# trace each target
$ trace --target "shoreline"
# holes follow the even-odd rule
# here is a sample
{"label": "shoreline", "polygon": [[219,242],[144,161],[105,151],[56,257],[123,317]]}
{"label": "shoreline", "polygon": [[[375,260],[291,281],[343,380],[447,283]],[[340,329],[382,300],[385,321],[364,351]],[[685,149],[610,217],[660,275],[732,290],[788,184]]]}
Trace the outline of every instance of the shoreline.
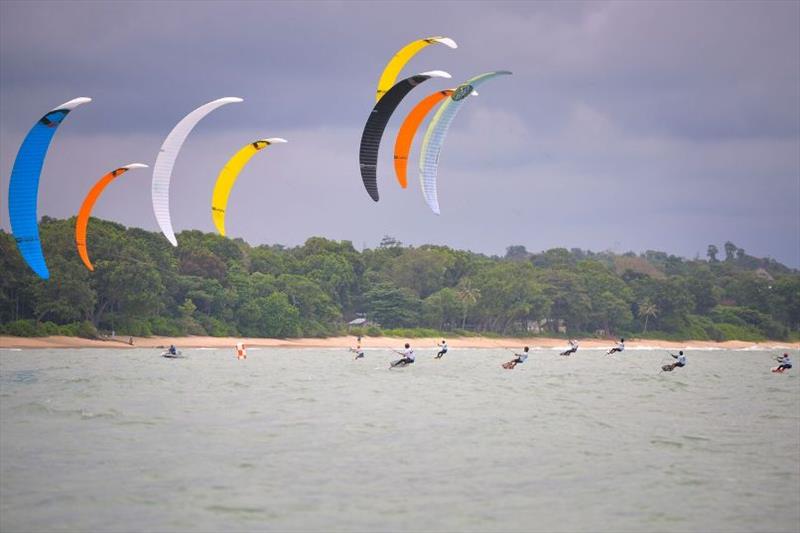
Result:
{"label": "shoreline", "polygon": [[[293,348],[339,348],[346,349],[356,344],[356,336],[286,339],[219,337],[202,336],[134,338],[134,346],[128,345],[126,336],[103,340],[97,340],[66,336],[26,337],[0,336],[0,349],[51,349],[92,348],[115,349],[159,348],[173,344],[181,348],[202,348],[233,349],[237,342],[242,342],[248,347]],[[800,342],[765,341],[761,342],[741,341],[725,341],[721,342],[697,340],[676,341],[643,339],[626,341],[626,349],[707,349],[734,350],[752,349],[775,350],[800,349]],[[450,348],[508,348],[517,349],[527,344],[534,349],[566,349],[567,343],[566,339],[540,337],[518,338],[454,337],[447,339]],[[378,348],[383,349],[400,348],[406,341],[416,348],[433,348],[441,338],[366,337],[361,338],[364,349]],[[579,339],[581,349],[608,349],[616,343],[616,339]]]}

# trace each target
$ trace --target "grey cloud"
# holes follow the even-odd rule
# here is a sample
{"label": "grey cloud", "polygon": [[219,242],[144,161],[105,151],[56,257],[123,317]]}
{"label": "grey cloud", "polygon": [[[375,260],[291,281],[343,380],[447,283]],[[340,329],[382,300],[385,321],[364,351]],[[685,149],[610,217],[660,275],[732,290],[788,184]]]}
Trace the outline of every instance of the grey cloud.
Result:
{"label": "grey cloud", "polygon": [[[234,190],[228,231],[249,241],[296,244],[315,234],[373,245],[387,232],[409,243],[435,242],[498,254],[511,242],[538,249],[554,246],[633,249],[657,248],[689,256],[730,239],[747,249],[800,267],[800,4],[751,2],[424,3],[274,2],[0,2],[0,188],[5,191],[16,150],[29,127],[47,108],[81,94],[96,98],[69,118],[56,136],[42,179],[40,214],[71,216],[91,183],[112,168],[135,160],[152,164],[163,137],[184,114],[200,104],[222,96],[243,96],[246,102],[218,110],[198,126],[177,162],[172,191],[175,228],[213,230],[207,205],[214,178],[227,157],[246,142],[261,136],[285,136],[291,142],[255,157]],[[409,191],[395,185],[391,161],[392,133],[417,99],[483,71],[512,69],[513,77],[491,81],[459,115],[443,152],[440,172],[442,217],[432,216],[420,197],[414,164],[409,164]],[[376,79],[391,54],[411,39],[434,34],[449,35],[460,43],[457,51],[434,45],[415,57],[403,73],[442,68],[454,75],[450,83],[430,82],[410,95],[388,127],[379,168],[381,202],[374,205],[363,190],[356,160],[360,130],[373,104]],[[97,204],[97,215],[156,230],[150,206],[148,171],[118,179]],[[8,229],[5,208],[0,219]]]}

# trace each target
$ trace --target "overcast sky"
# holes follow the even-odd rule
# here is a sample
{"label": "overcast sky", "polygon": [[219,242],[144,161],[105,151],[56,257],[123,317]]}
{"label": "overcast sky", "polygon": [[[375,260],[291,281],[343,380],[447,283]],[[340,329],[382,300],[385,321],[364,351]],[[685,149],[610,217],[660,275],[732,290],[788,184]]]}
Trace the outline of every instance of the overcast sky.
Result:
{"label": "overcast sky", "polygon": [[[297,245],[313,234],[374,247],[385,233],[409,244],[435,243],[495,254],[516,243],[535,251],[556,247],[639,252],[652,248],[692,258],[729,239],[755,256],[770,256],[795,267],[800,266],[800,2],[558,2],[554,3],[226,2],[0,2],[0,226],[9,231],[6,191],[16,152],[29,128],[50,108],[80,95],[95,99],[70,115],[54,139],[40,180],[39,215],[74,216],[90,186],[109,170],[135,161],[152,165],[165,136],[187,112],[222,96],[240,96],[246,101],[220,108],[201,122],[188,139],[174,169],[170,194],[174,228],[213,231],[209,204],[215,178],[227,159],[244,144],[263,137],[285,137],[290,144],[272,146],[252,159],[232,191],[226,222],[228,234],[251,242]],[[424,96],[485,71],[512,70],[514,75],[491,80],[464,105],[443,148],[439,173],[440,217],[432,214],[422,198],[416,172],[419,135],[409,165],[409,189],[399,189],[392,172],[393,137],[406,112]],[[454,80],[432,79],[410,93],[390,122],[381,149],[378,172],[381,201],[374,204],[362,186],[358,158],[360,132],[372,108],[377,80],[388,59],[407,42],[436,34],[456,39],[457,49],[428,46],[405,67],[402,77],[436,68],[452,73]],[[135,170],[110,185],[95,207],[94,215],[157,231],[150,198],[151,170]]]}

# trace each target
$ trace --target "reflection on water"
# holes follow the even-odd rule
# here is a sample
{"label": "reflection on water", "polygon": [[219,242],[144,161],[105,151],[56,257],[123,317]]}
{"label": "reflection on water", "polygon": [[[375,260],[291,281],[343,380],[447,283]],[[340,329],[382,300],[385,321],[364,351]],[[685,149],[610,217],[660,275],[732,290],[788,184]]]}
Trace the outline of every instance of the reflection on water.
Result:
{"label": "reflection on water", "polygon": [[354,361],[346,350],[261,349],[238,362],[229,350],[184,350],[187,359],[165,360],[154,350],[0,350],[0,529],[4,531],[256,530],[599,531],[798,531],[800,524],[800,381],[795,371],[780,376],[769,372],[772,361],[768,352],[689,352],[689,366],[672,373],[659,373],[665,353],[629,350],[613,359],[598,351],[582,350],[572,358],[559,357],[556,351],[537,351],[513,372],[499,368],[509,353],[486,350],[452,350],[440,361],[424,350],[413,367],[388,371],[392,351],[367,351],[366,359]]}

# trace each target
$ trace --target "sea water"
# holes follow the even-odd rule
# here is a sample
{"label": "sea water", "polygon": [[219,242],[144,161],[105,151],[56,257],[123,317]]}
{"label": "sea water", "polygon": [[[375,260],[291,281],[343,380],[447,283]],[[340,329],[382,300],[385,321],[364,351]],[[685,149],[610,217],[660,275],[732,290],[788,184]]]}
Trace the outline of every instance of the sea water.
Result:
{"label": "sea water", "polygon": [[437,361],[434,348],[423,347],[414,366],[389,371],[388,363],[399,356],[388,350],[367,350],[366,359],[356,360],[345,349],[251,349],[241,362],[231,350],[183,349],[184,359],[161,359],[158,350],[0,350],[0,528],[3,532],[44,531],[588,531],[798,531],[800,527],[800,381],[797,367],[785,374],[770,373],[773,353],[754,351],[688,351],[688,367],[660,373],[661,365],[672,360],[664,350],[629,350],[609,358],[596,350],[581,350],[573,357],[560,357],[555,350],[534,350],[526,363],[509,372],[500,365],[514,355],[504,350],[453,350]]}

